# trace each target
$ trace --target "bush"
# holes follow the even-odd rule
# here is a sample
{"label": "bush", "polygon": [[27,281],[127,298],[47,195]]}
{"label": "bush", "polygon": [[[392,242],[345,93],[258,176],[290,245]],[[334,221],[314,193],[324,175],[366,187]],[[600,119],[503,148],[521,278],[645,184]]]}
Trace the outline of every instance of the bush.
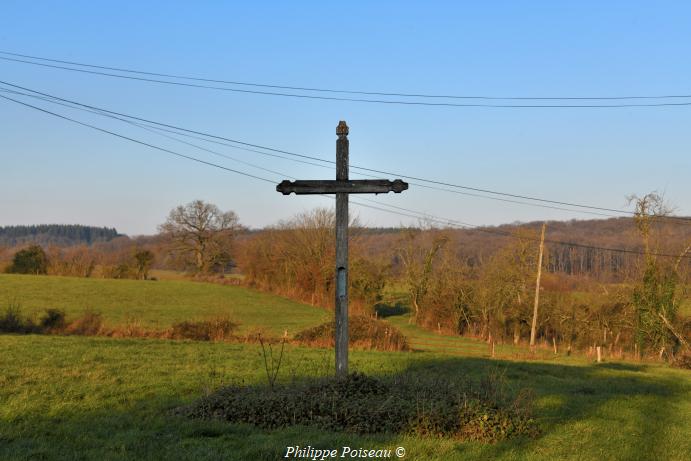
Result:
{"label": "bush", "polygon": [[98,312],[87,309],[82,316],[69,323],[65,329],[65,333],[71,335],[94,336],[102,333],[103,325],[102,315]]}
{"label": "bush", "polygon": [[33,274],[37,275],[41,274],[45,275],[47,273],[48,265],[48,259],[42,247],[38,245],[33,245],[15,253],[12,263],[6,270],[8,273],[23,274]]}
{"label": "bush", "polygon": [[173,325],[170,335],[170,339],[189,339],[203,341],[222,341],[232,338],[234,330],[239,326],[239,323],[233,321],[226,317],[219,317],[213,319],[202,321],[193,322],[187,321],[178,323]]}
{"label": "bush", "polygon": [[683,369],[691,370],[691,353],[685,353],[677,356],[672,362],[672,366]]}
{"label": "bush", "polygon": [[22,316],[20,304],[15,303],[10,303],[0,316],[0,332],[7,333],[33,333],[38,332],[38,328],[30,318]]}
{"label": "bush", "polygon": [[[396,328],[386,323],[363,316],[354,316],[349,318],[349,343],[351,347],[380,350],[393,350],[400,351],[409,349],[405,336]],[[334,347],[335,323],[332,321],[297,333],[294,338],[299,343],[312,346]]]}
{"label": "bush", "polygon": [[536,423],[530,416],[532,401],[523,394],[513,399],[499,398],[493,393],[491,399],[467,382],[408,375],[380,379],[356,373],[343,379],[329,378],[274,386],[273,390],[266,386],[234,386],[223,388],[190,406],[177,409],[175,413],[195,418],[220,419],[235,423],[248,423],[266,429],[273,429],[295,425],[311,425],[325,430],[354,432],[359,434],[388,433],[455,437],[460,439],[493,442],[520,435],[535,436],[539,432]]}
{"label": "bush", "polygon": [[39,325],[42,331],[47,332],[56,332],[61,331],[65,328],[66,322],[65,317],[65,313],[63,310],[55,309],[47,309],[44,313],[40,321]]}

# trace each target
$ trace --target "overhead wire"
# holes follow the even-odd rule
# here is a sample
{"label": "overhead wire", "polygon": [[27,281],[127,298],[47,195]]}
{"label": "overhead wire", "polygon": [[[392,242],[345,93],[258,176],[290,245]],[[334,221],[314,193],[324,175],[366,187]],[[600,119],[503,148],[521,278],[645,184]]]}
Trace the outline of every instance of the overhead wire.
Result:
{"label": "overhead wire", "polygon": [[[127,136],[83,122],[7,96],[0,95],[1,98],[64,120],[141,145],[196,162],[273,184],[276,182],[265,178],[203,160]],[[526,239],[526,237],[519,237],[511,233],[470,224],[455,220],[437,217],[406,208],[390,205],[385,205],[402,211],[397,211],[352,201],[356,205],[418,219],[426,219],[448,224],[450,226],[470,228],[483,232],[491,233],[509,237]],[[587,248],[596,250],[644,255],[646,254],[635,250],[601,247],[576,243],[553,240],[544,240],[549,243],[574,247]],[[651,256],[668,257],[680,257],[676,255],[661,253],[647,253]],[[267,171],[277,174],[281,173],[265,169]],[[683,257],[691,259],[691,254]]]}
{"label": "overhead wire", "polygon": [[109,72],[97,71],[41,62],[34,62],[21,59],[0,56],[0,60],[27,64],[69,71],[116,78],[160,84],[239,93],[306,99],[396,105],[421,106],[484,108],[511,108],[515,109],[556,108],[618,108],[691,106],[691,101],[685,102],[624,103],[612,104],[499,104],[414,101],[341,97],[306,94],[289,93],[274,91],[253,90],[240,88],[233,88],[202,84],[189,83],[128,75],[122,75]]}
{"label": "overhead wire", "polygon": [[[547,206],[536,203],[523,202],[486,196],[479,196],[483,198],[540,207],[556,209],[566,211],[577,211],[551,206],[554,205],[569,206],[586,210],[594,210],[619,213],[631,216],[636,214],[632,211],[554,200],[496,191],[492,190],[456,184],[399,173],[365,167],[357,165],[350,165],[354,169],[376,173],[397,176],[422,182],[478,192],[551,204]],[[237,144],[243,147],[249,147],[325,163],[333,165],[335,161],[260,145],[172,125],[126,114],[94,106],[63,98],[4,81],[0,80],[2,84],[78,106],[143,122],[148,124],[165,127],[170,129],[177,130],[180,135],[187,136],[179,132],[191,133],[217,140],[221,140]],[[675,222],[691,222],[691,218],[672,216],[659,216],[663,220]],[[450,192],[460,193],[460,191],[455,191],[423,185],[420,186]],[[266,153],[248,149],[244,149],[265,155]],[[606,216],[613,216],[605,214],[588,212],[588,214],[598,214]],[[461,195],[477,196],[479,195],[466,193]],[[210,140],[206,142],[215,142]]]}
{"label": "overhead wire", "polygon": [[[241,150],[319,167],[332,170],[331,166],[283,156],[238,146],[160,127],[153,125],[147,125],[109,114],[101,111],[70,105],[42,96],[6,89],[0,87],[1,91],[33,98],[72,109],[80,110],[114,119],[154,132],[160,131],[174,134]],[[408,182],[412,185],[423,188],[474,197],[504,202],[577,213],[609,217],[620,217],[615,215],[585,210],[576,210],[560,207],[535,203],[530,203],[496,197],[487,196],[449,189],[442,188],[416,182]],[[195,148],[253,167],[257,165],[218,152],[171,136],[166,136],[159,133],[157,134]],[[355,173],[361,176],[372,178],[378,177],[376,175],[364,173]],[[266,170],[277,174],[275,171]]]}
{"label": "overhead wire", "polygon": [[1,98],[39,111],[86,127],[126,140],[179,157],[224,170],[274,184],[272,180],[230,168],[200,159],[173,151],[169,149],[158,146],[104,129],[45,109],[0,94]]}
{"label": "overhead wire", "polygon": [[0,50],[0,54],[36,60],[104,70],[185,80],[234,85],[302,91],[380,96],[385,96],[419,98],[448,99],[509,100],[625,100],[648,99],[678,99],[691,98],[691,94],[649,95],[603,96],[499,96],[473,95],[460,95],[392,92],[353,90],[282,85],[230,80],[196,77],[185,75],[137,70],[128,68],[99,65],[81,62],[57,59],[4,51]]}
{"label": "overhead wire", "polygon": [[0,87],[0,92],[5,92],[18,95],[35,98],[48,102],[72,109],[76,109],[87,112],[92,114],[105,116],[139,128],[165,138],[212,154],[235,162],[281,176],[285,176],[284,173],[278,172],[237,158],[193,143],[188,142],[179,138],[162,133],[161,131],[176,133],[171,130],[163,130],[158,127],[150,127],[144,124],[135,122],[108,114],[103,114],[98,111],[71,106],[67,104],[52,100],[48,98],[6,89]]}

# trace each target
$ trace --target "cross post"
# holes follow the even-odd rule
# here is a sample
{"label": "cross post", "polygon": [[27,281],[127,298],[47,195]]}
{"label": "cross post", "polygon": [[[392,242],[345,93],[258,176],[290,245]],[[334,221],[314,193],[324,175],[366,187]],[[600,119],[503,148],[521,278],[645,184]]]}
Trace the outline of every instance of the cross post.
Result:
{"label": "cross post", "polygon": [[286,195],[293,193],[297,195],[312,194],[336,194],[336,256],[335,285],[335,343],[336,377],[345,377],[348,373],[348,227],[349,222],[348,203],[348,196],[352,193],[387,193],[391,191],[399,193],[408,188],[408,184],[399,179],[393,181],[385,180],[349,180],[349,129],[345,121],[340,121],[336,129],[336,133],[338,137],[336,145],[336,180],[299,180],[293,181],[285,180],[276,186],[276,190]]}
{"label": "cross post", "polygon": [[[336,376],[342,377],[347,375],[348,371],[348,286],[348,230],[349,218],[348,205],[348,192],[337,192],[336,197],[336,273],[335,296],[335,342]],[[345,181],[349,180],[349,141],[347,137],[349,133],[349,129],[345,121],[339,121],[336,131],[338,137],[336,145],[336,181]]]}

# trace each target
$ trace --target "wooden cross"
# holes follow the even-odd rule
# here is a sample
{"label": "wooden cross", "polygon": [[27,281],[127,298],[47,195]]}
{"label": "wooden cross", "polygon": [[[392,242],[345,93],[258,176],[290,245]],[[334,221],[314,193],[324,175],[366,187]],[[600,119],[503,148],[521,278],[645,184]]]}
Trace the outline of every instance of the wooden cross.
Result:
{"label": "wooden cross", "polygon": [[336,133],[338,137],[336,147],[336,180],[299,180],[293,181],[285,180],[276,186],[276,190],[286,195],[293,193],[297,195],[310,194],[336,194],[336,248],[335,339],[336,377],[345,377],[348,372],[348,217],[348,195],[362,193],[387,193],[391,191],[399,193],[408,188],[408,184],[399,179],[393,181],[387,180],[349,180],[349,143],[348,139],[349,129],[345,121],[340,121],[336,129]]}

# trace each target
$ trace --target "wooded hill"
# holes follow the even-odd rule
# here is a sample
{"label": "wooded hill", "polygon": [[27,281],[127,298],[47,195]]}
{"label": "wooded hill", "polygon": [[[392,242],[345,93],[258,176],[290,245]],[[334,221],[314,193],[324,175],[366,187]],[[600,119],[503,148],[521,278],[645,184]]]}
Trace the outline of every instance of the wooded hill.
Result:
{"label": "wooded hill", "polygon": [[[580,276],[590,276],[601,281],[615,282],[624,280],[636,272],[641,256],[635,253],[644,252],[644,244],[632,218],[559,221],[547,221],[545,267],[549,272]],[[463,261],[470,266],[483,266],[493,254],[520,236],[538,242],[542,221],[470,229],[432,229],[425,232],[431,235],[442,233],[449,238],[450,250],[455,253],[459,261]],[[691,220],[664,220],[655,224],[652,252],[678,255],[691,241]],[[402,229],[364,229],[359,233],[364,246],[369,248],[369,254],[384,257],[395,253],[395,248],[401,245]],[[625,250],[625,252],[605,250],[610,248]]]}
{"label": "wooded hill", "polygon": [[99,242],[106,242],[111,240],[120,235],[115,228],[98,227],[79,225],[48,224],[46,225],[24,225],[0,227],[0,245],[9,246],[17,246],[31,243],[44,246],[48,245],[65,246],[79,245],[84,244],[89,245]]}

